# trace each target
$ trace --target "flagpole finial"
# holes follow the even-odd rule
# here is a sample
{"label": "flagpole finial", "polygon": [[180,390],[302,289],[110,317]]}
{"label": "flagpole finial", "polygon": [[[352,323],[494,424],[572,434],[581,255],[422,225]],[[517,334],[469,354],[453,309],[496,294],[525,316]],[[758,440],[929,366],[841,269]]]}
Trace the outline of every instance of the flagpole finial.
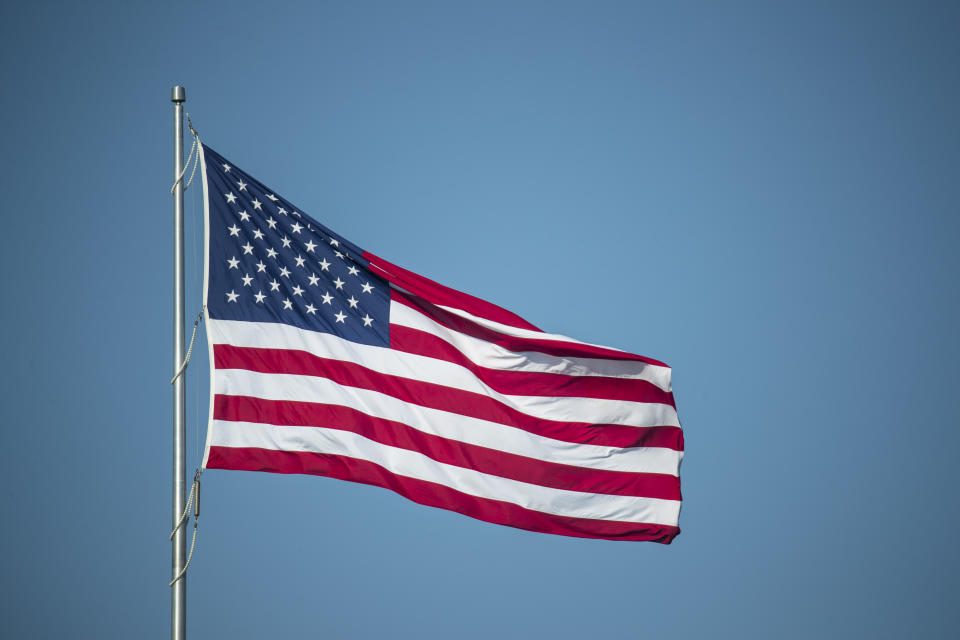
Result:
{"label": "flagpole finial", "polygon": [[178,85],[171,88],[171,101],[177,103],[181,103],[186,100],[185,93],[185,87]]}

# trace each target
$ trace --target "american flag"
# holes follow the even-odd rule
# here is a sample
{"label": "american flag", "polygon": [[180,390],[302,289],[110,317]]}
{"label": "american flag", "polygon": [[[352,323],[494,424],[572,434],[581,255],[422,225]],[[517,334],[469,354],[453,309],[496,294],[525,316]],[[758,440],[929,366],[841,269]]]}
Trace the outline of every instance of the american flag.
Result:
{"label": "american flag", "polygon": [[679,471],[684,443],[671,389],[671,368],[655,360],[545,332],[505,309],[424,278],[365,251],[329,229],[204,145],[202,159],[207,208],[206,325],[213,369],[211,413],[203,466],[213,468],[321,475],[388,488],[418,503],[451,510],[485,521],[533,531],[592,538],[670,542],[677,534],[681,499]]}

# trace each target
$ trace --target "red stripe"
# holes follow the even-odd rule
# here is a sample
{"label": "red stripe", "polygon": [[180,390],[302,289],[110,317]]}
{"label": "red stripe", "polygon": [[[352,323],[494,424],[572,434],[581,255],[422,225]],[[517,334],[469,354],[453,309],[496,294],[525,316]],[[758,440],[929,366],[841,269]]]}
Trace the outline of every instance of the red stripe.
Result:
{"label": "red stripe", "polygon": [[[530,416],[488,396],[432,383],[380,373],[356,364],[334,359],[321,358],[303,351],[279,349],[248,348],[216,343],[214,347],[214,360],[216,369],[240,369],[272,374],[291,374],[323,377],[343,385],[380,392],[409,403],[520,428],[535,434],[567,442],[619,447],[647,446],[647,438],[664,438],[662,432],[651,434],[649,428],[633,426],[554,421]],[[677,428],[672,448],[682,447],[682,434]]]}
{"label": "red stripe", "polygon": [[254,448],[236,448],[212,446],[206,467],[212,468],[319,475],[388,488],[405,497],[421,504],[451,510],[480,520],[527,530],[568,536],[617,540],[644,540],[669,544],[680,531],[678,527],[658,524],[624,522],[559,516],[523,508],[511,503],[472,496],[440,484],[393,474],[386,469],[371,462],[344,456],[303,452],[291,452]]}
{"label": "red stripe", "polygon": [[463,355],[456,347],[439,337],[428,332],[399,325],[390,325],[390,347],[398,351],[444,360],[466,368],[491,388],[502,393],[516,395],[574,397],[668,404],[675,407],[673,394],[660,388],[646,380],[596,376],[574,376],[562,374],[504,370],[482,367]]}
{"label": "red stripe", "polygon": [[512,336],[500,333],[437,306],[422,298],[406,294],[395,289],[391,289],[391,300],[405,305],[425,315],[441,325],[469,336],[495,344],[514,352],[523,352],[532,351],[560,357],[580,357],[627,361],[636,361],[658,366],[667,367],[664,363],[647,357],[597,346],[553,340]]}
{"label": "red stripe", "polygon": [[681,500],[679,478],[668,474],[640,473],[593,469],[539,460],[425,433],[400,422],[373,417],[355,409],[338,405],[292,401],[267,400],[243,396],[218,395],[214,398],[214,418],[220,420],[325,428],[353,432],[382,444],[421,453],[439,462],[523,482],[560,489],[602,494]]}
{"label": "red stripe", "polygon": [[391,263],[365,251],[362,256],[369,261],[371,266],[379,275],[405,289],[434,303],[456,308],[486,319],[519,328],[538,331],[539,329],[519,316],[503,308],[476,297],[445,286]]}

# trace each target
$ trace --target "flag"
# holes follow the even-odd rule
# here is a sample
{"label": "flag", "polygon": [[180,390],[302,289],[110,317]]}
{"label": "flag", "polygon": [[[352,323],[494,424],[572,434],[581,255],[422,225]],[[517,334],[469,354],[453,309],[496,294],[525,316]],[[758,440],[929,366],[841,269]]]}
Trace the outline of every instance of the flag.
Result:
{"label": "flag", "polygon": [[593,538],[670,542],[677,534],[681,499],[679,473],[684,441],[671,390],[671,368],[657,360],[545,332],[501,307],[439,284],[368,253],[315,220],[204,144],[202,154],[206,215],[205,319],[212,366],[210,418],[203,465],[211,468],[321,475],[388,488],[420,504],[447,509],[481,520],[538,532]]}

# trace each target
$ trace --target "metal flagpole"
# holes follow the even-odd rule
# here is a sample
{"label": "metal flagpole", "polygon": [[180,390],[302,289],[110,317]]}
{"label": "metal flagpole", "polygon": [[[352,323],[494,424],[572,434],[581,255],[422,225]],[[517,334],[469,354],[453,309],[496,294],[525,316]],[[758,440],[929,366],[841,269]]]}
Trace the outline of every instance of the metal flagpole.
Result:
{"label": "metal flagpole", "polygon": [[[178,85],[171,89],[171,100],[174,104],[174,177],[177,181],[174,192],[174,311],[173,372],[177,372],[184,358],[185,329],[184,302],[184,264],[183,181],[179,179],[183,170],[183,103],[185,99],[185,88]],[[186,553],[186,527],[177,527],[184,510],[186,497],[185,413],[185,375],[179,375],[175,381],[173,395],[173,526],[176,530],[172,545],[172,579],[176,579],[184,565]],[[171,618],[171,640],[186,640],[186,576],[184,575],[172,585]]]}

